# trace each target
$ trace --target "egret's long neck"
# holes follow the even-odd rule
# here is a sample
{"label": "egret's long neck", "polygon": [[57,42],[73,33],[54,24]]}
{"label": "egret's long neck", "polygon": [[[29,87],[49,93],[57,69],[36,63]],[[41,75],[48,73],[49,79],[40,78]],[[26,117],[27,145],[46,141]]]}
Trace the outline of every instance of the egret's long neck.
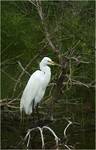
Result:
{"label": "egret's long neck", "polygon": [[44,75],[44,81],[46,85],[49,83],[51,76],[51,71],[50,67],[46,66],[40,65],[40,69],[43,73],[44,72],[45,77]]}

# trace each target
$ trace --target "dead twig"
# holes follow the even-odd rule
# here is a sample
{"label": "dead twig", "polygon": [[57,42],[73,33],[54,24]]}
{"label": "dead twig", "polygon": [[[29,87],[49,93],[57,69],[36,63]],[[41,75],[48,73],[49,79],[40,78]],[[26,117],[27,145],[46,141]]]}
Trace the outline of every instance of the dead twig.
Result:
{"label": "dead twig", "polygon": [[2,99],[4,100],[0,100],[0,106],[5,106],[9,108],[15,109],[19,109],[19,107],[15,106],[17,105],[13,103],[17,101],[17,99],[10,100],[8,99]]}
{"label": "dead twig", "polygon": [[0,55],[4,53],[12,44],[14,44],[13,40],[12,42],[7,45],[0,53]]}
{"label": "dead twig", "polygon": [[29,71],[28,73],[22,65],[20,61],[17,61],[20,67],[24,72],[30,76],[31,76],[29,73]]}
{"label": "dead twig", "polygon": [[50,47],[52,48],[53,52],[58,53],[59,53],[59,51],[53,43],[50,37],[50,35],[46,26],[45,19],[44,21],[44,16],[41,4],[41,1],[40,0],[36,0],[36,5],[33,0],[29,0],[29,2],[30,2],[34,5],[35,5],[36,8],[40,17],[41,21],[42,24],[44,29],[46,40],[47,40]]}
{"label": "dead twig", "polygon": [[65,142],[64,146],[69,150],[71,150],[67,143],[68,143],[68,140],[67,131],[71,124],[72,126],[73,123],[71,121],[66,118],[64,119],[67,120],[68,123],[65,129],[64,130],[64,138],[66,139]]}
{"label": "dead twig", "polygon": [[76,57],[72,56],[74,57],[67,56],[63,56],[69,60],[73,60],[77,62],[78,63],[89,64],[90,62],[82,60],[80,60],[80,56]]}
{"label": "dead twig", "polygon": [[34,0],[29,0],[30,4],[31,2],[36,8],[37,6]]}
{"label": "dead twig", "polygon": [[76,57],[72,57],[70,58],[76,61],[76,62],[85,64],[89,64],[90,63],[82,60],[79,60],[78,56],[76,59]]}
{"label": "dead twig", "polygon": [[7,107],[15,109],[19,109],[19,107],[14,106],[7,104]]}
{"label": "dead twig", "polygon": [[68,124],[64,130],[64,138],[67,138],[67,134],[66,133],[69,127],[72,123],[69,119],[68,121]]}
{"label": "dead twig", "polygon": [[70,49],[69,47],[68,50],[62,55],[67,56],[69,56],[67,55],[72,56],[75,50],[74,49],[79,45],[80,41],[79,39],[76,43],[75,41],[75,45],[74,43],[73,45]]}
{"label": "dead twig", "polygon": [[65,147],[69,150],[71,150],[69,146],[65,144]]}
{"label": "dead twig", "polygon": [[88,88],[89,88],[89,84],[81,83],[83,82],[72,79],[72,84],[78,85],[82,85]]}
{"label": "dead twig", "polygon": [[[68,81],[67,82],[63,82],[63,86],[64,85],[68,86],[69,83],[72,87],[72,83],[74,85],[78,85],[87,87],[88,88],[92,87],[91,83],[84,83],[80,81],[72,79],[71,74],[68,75],[67,73],[66,76],[68,79]],[[94,86],[93,85],[93,87],[94,87]]]}
{"label": "dead twig", "polygon": [[[22,54],[20,54],[12,58],[8,59],[7,59],[0,64],[3,65],[8,64],[8,62],[10,62],[16,59],[21,57],[22,56],[24,55]],[[16,63],[15,61],[14,63]]]}

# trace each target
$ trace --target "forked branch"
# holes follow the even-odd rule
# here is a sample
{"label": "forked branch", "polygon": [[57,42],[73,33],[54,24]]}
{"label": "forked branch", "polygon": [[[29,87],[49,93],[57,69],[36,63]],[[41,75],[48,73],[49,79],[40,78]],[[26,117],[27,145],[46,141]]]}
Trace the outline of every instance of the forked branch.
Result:
{"label": "forked branch", "polygon": [[[60,139],[56,134],[54,131],[54,130],[47,126],[43,126],[42,128],[40,127],[33,128],[28,130],[24,138],[24,141],[27,141],[27,149],[29,147],[31,136],[31,132],[36,131],[34,130],[39,130],[40,131],[40,135],[42,143],[42,149],[46,148],[45,147],[44,136],[43,132],[44,134],[44,129],[46,129],[51,132],[55,139],[56,145],[57,150],[59,147],[59,143]],[[68,124],[64,130],[64,137],[67,139],[68,138],[66,133],[68,129],[72,123],[71,121],[67,120],[68,122]],[[67,149],[71,150],[69,146],[68,147],[66,140],[64,145]]]}
{"label": "forked branch", "polygon": [[40,132],[41,139],[42,143],[42,149],[46,148],[45,147],[44,137],[43,133],[45,128],[46,129],[50,131],[55,138],[56,146],[58,148],[60,138],[58,138],[58,137],[54,131],[49,127],[47,126],[43,126],[42,128],[40,127],[33,128],[28,130],[27,133],[24,138],[24,141],[27,141],[27,149],[29,147],[31,135],[31,132],[35,130],[39,130]]}

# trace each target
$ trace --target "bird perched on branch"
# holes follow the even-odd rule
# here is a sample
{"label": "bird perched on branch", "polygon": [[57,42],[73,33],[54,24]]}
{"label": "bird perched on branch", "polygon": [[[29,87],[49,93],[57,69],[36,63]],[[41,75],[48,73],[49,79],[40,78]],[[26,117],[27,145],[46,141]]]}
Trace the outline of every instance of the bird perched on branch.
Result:
{"label": "bird perched on branch", "polygon": [[[53,62],[50,58],[46,57],[44,57],[40,63],[40,70],[35,71],[31,76],[25,88],[21,98],[20,105],[20,110],[22,114],[22,110],[24,110],[26,114],[30,115],[32,113],[32,109],[33,107],[35,108],[38,103],[40,102],[43,97],[45,93],[45,91],[47,87],[49,82],[50,82],[51,74],[51,70],[49,66],[50,65],[55,65],[57,64]],[[34,106],[33,105],[33,100],[34,102]]]}

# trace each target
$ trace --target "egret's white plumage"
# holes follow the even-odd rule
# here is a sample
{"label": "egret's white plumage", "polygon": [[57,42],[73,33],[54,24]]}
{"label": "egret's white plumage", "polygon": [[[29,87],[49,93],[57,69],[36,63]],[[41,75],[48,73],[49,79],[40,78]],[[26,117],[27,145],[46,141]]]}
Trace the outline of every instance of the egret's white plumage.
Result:
{"label": "egret's white plumage", "polygon": [[51,70],[49,66],[47,65],[53,65],[53,61],[49,58],[48,57],[44,57],[42,61],[40,63],[40,70],[35,71],[31,76],[25,88],[21,98],[20,107],[20,109],[21,113],[23,109],[24,110],[26,114],[31,114],[32,112],[33,99],[35,102],[34,106],[38,105],[36,104],[40,102],[44,95],[46,88],[47,87],[49,82],[50,82],[51,74]]}

